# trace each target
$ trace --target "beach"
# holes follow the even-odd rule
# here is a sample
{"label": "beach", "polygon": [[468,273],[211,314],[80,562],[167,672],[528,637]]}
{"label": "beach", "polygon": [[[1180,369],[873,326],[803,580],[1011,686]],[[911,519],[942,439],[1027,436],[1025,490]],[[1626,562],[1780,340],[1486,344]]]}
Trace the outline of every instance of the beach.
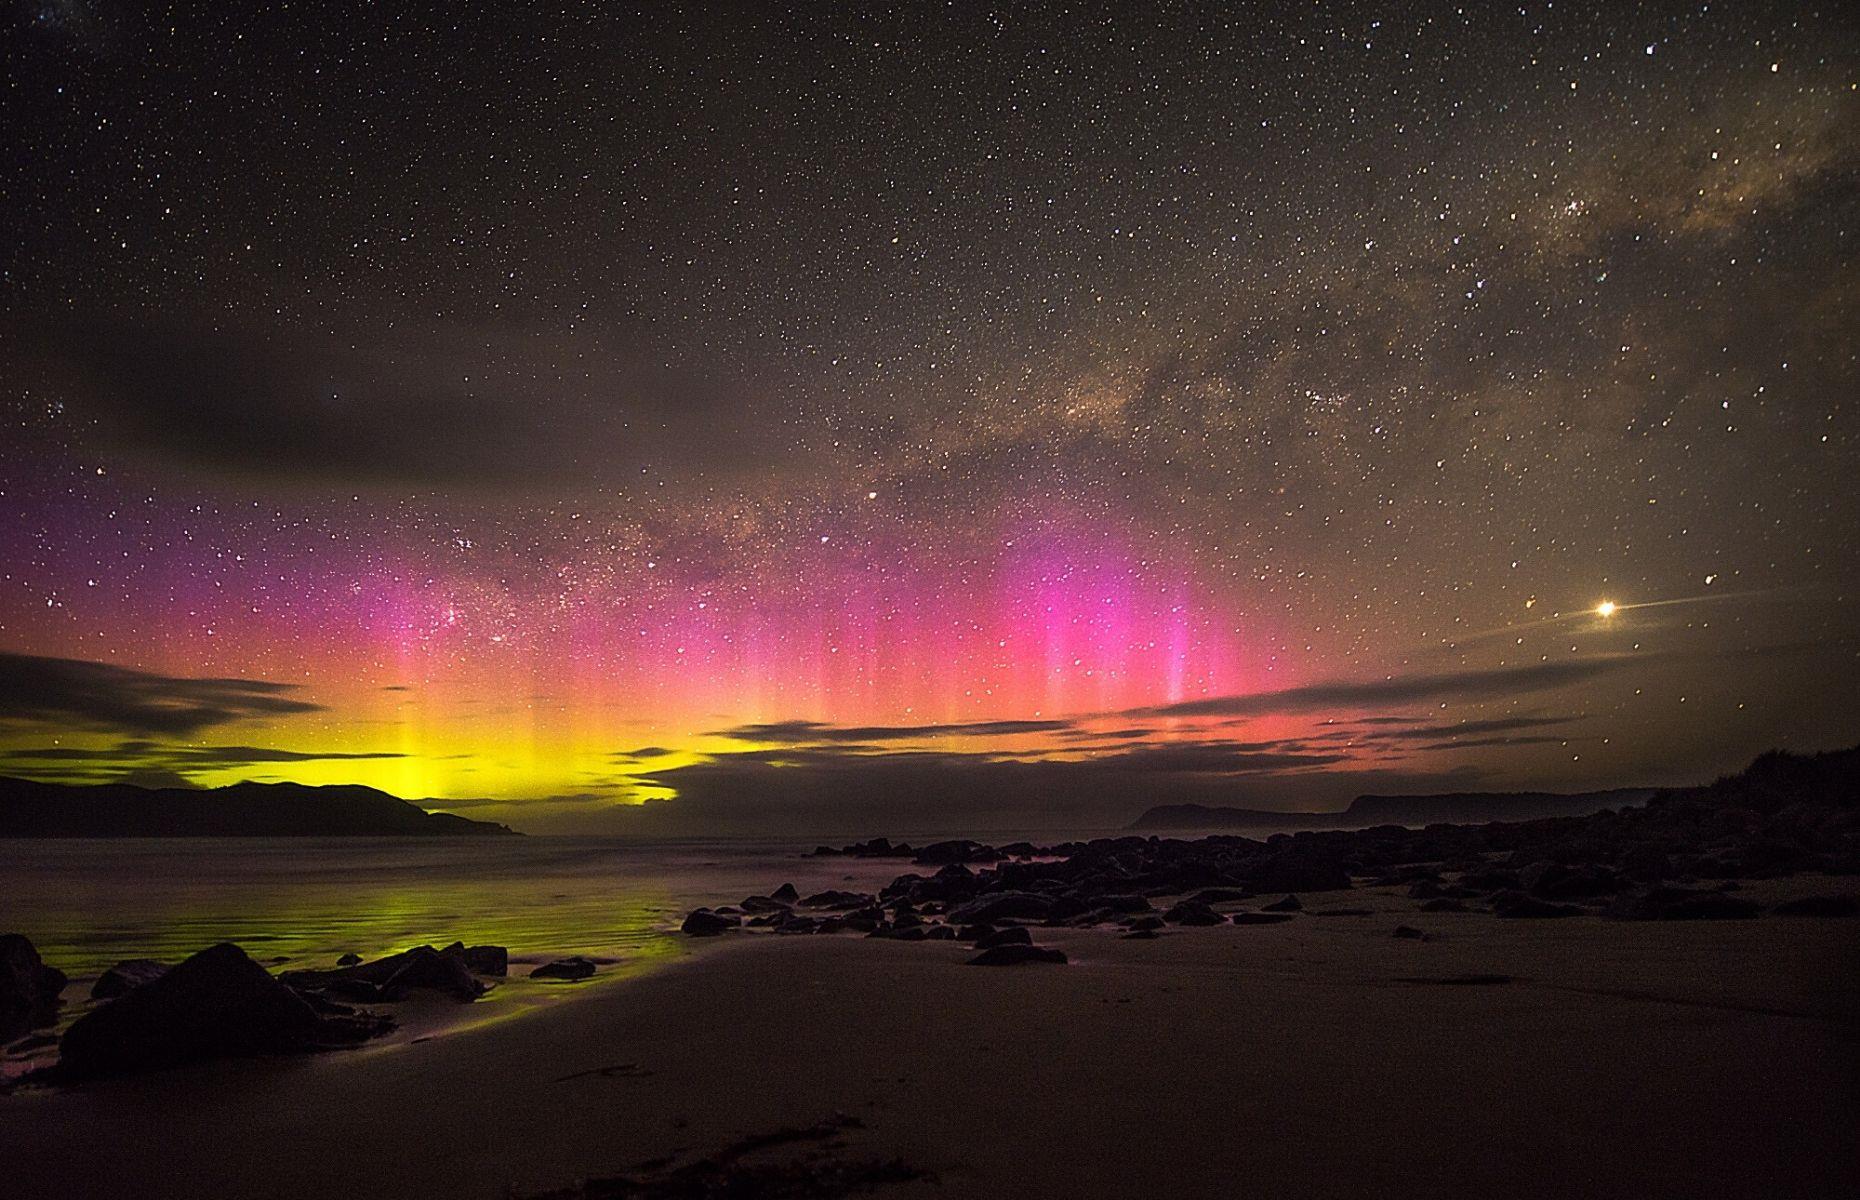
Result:
{"label": "beach", "polygon": [[[1279,925],[1175,929],[1145,942],[1090,928],[1040,930],[1040,941],[1067,951],[1067,965],[977,970],[965,945],[851,937],[792,938],[750,934],[680,943],[677,955],[636,976],[575,986],[568,999],[434,1037],[302,1058],[204,1063],[151,1076],[0,1096],[0,1161],[7,1186],[18,1196],[493,1197],[538,1195],[597,1179],[700,1161],[743,1139],[852,1118],[812,1151],[827,1161],[895,1161],[919,1176],[874,1194],[960,1196],[1830,1196],[1860,1181],[1857,950],[1850,922],[1777,918],[1704,922],[1508,921],[1483,913],[1419,913],[1398,888],[1365,888],[1313,898],[1301,918]],[[1757,900],[1857,891],[1852,877],[1801,876],[1746,885]],[[1398,923],[1421,929],[1427,940],[1392,937]],[[1344,906],[1369,915],[1321,917]]]}

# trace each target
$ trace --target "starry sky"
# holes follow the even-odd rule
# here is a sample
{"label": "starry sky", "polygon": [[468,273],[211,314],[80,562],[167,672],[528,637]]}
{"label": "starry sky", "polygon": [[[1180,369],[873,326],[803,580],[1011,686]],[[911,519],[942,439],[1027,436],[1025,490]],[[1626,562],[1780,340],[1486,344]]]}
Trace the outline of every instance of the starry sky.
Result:
{"label": "starry sky", "polygon": [[1860,741],[1860,411],[1860,13],[1839,3],[756,7],[151,5],[71,2],[8,5],[0,62],[0,773],[87,783],[359,782],[536,830],[1084,827],[1119,822],[1160,800],[1336,808],[1358,792],[1692,783],[1772,746],[1819,750]]}

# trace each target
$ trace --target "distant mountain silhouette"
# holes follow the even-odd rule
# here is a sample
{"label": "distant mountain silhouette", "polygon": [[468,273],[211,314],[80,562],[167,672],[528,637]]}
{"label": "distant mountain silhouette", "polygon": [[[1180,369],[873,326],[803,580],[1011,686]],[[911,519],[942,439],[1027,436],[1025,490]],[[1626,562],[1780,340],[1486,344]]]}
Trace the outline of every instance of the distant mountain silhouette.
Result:
{"label": "distant mountain silhouette", "polygon": [[1421,826],[1444,823],[1467,824],[1587,815],[1598,811],[1642,804],[1654,794],[1654,789],[1614,789],[1580,793],[1455,793],[1420,795],[1365,795],[1357,797],[1346,810],[1327,812],[1291,812],[1186,804],[1152,807],[1128,827],[1133,830],[1189,830],[1248,828],[1295,829],[1351,829],[1385,825]]}
{"label": "distant mountain silhouette", "polygon": [[0,777],[0,837],[30,837],[437,836],[516,835],[508,826],[442,813],[430,813],[413,804],[367,786],[310,786],[291,783],[241,783],[215,789],[147,788],[126,784],[75,786]]}

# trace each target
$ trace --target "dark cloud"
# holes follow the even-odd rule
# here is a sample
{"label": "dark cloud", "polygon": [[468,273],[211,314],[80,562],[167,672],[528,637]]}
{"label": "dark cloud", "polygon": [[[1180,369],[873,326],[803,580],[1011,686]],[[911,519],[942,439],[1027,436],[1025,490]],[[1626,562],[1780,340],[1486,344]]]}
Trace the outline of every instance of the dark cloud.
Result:
{"label": "dark cloud", "polygon": [[178,745],[139,740],[123,740],[105,747],[27,746],[0,751],[0,765],[8,771],[72,782],[141,782],[152,779],[164,781],[158,786],[172,786],[176,780],[188,781],[192,772],[308,762],[396,759],[407,757],[399,752],[308,751],[238,745]]}
{"label": "dark cloud", "polygon": [[[1498,739],[1494,741],[1457,741],[1453,739],[1564,725],[1580,720],[1579,715],[1527,716],[1477,720],[1446,724],[1415,725],[1351,735],[1357,742],[1397,741],[1427,741],[1439,739],[1441,745],[1517,744],[1523,739]],[[1551,738],[1541,740],[1556,741],[1563,739]]]}
{"label": "dark cloud", "polygon": [[21,340],[15,370],[31,370],[46,386],[75,393],[120,451],[248,480],[325,485],[519,493],[539,488],[558,496],[577,486],[638,484],[642,469],[676,461],[684,478],[735,478],[752,472],[779,453],[790,467],[805,454],[774,437],[753,400],[725,384],[626,365],[626,355],[585,342],[571,347],[506,329],[489,340],[477,332],[399,330],[391,343],[375,341],[371,350],[286,329],[176,326],[98,318],[38,327]]}
{"label": "dark cloud", "polygon": [[1078,760],[1021,760],[991,754],[923,751],[848,753],[836,746],[741,752],[657,773],[646,781],[677,790],[677,799],[640,806],[616,806],[603,816],[606,827],[659,832],[725,831],[819,835],[1057,829],[1081,831],[1120,828],[1153,804],[1186,802],[1261,808],[1340,807],[1364,791],[1437,791],[1474,786],[1483,776],[1477,771],[1334,770],[1343,760],[1330,754],[1256,752],[1219,742],[1159,747]]}
{"label": "dark cloud", "polygon": [[674,753],[671,749],[654,745],[650,745],[629,750],[616,752],[612,757],[616,761],[643,761],[667,756]]}
{"label": "dark cloud", "polygon": [[1129,710],[1121,715],[1148,717],[1244,717],[1443,701],[1470,701],[1500,699],[1588,682],[1632,666],[1649,664],[1659,659],[1654,655],[1589,657],[1521,666],[1402,676],[1360,682],[1326,682],[1275,691],[1210,698]]}
{"label": "dark cloud", "polygon": [[808,743],[878,742],[961,736],[984,737],[1005,737],[1067,730],[1074,722],[1062,720],[1007,720],[909,725],[863,726],[842,726],[803,720],[750,724],[714,731],[714,735],[745,741],[763,741],[795,744]]}
{"label": "dark cloud", "polygon": [[209,727],[250,719],[271,718],[320,710],[320,706],[297,697],[295,685],[260,680],[176,677],[96,662],[0,652],[0,722],[17,722],[80,729],[187,736]]}
{"label": "dark cloud", "polygon": [[1461,741],[1445,741],[1426,744],[1416,748],[1422,751],[1444,751],[1480,747],[1489,747],[1564,744],[1576,739],[1540,736],[1510,737],[1500,737],[1477,738]]}

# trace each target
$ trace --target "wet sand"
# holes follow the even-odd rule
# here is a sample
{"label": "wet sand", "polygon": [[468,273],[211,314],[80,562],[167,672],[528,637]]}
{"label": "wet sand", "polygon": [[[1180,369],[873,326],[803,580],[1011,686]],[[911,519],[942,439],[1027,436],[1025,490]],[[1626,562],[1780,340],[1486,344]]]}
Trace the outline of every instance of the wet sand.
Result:
{"label": "wet sand", "polygon": [[[152,1077],[0,1098],[0,1183],[16,1196],[497,1197],[563,1187],[667,1156],[695,1160],[738,1138],[846,1114],[864,1123],[846,1135],[848,1157],[897,1158],[937,1179],[890,1188],[881,1195],[1070,1197],[1199,1196],[1838,1196],[1860,1184],[1860,965],[1855,922],[1779,919],[1719,922],[1504,921],[1484,914],[1423,914],[1392,894],[1364,891],[1306,899],[1312,909],[1373,906],[1374,916],[1305,916],[1283,925],[1176,930],[1149,942],[1088,930],[1035,931],[1073,956],[1069,966],[967,968],[964,946],[846,938],[730,937],[694,946],[680,961],[639,978],[588,987],[574,1001],[427,1041],[290,1061],[218,1063]],[[1853,891],[1852,882],[1818,879],[1772,887]],[[1390,937],[1398,923],[1435,935],[1425,942]],[[1511,975],[1505,983],[1432,982],[1470,975]]]}

